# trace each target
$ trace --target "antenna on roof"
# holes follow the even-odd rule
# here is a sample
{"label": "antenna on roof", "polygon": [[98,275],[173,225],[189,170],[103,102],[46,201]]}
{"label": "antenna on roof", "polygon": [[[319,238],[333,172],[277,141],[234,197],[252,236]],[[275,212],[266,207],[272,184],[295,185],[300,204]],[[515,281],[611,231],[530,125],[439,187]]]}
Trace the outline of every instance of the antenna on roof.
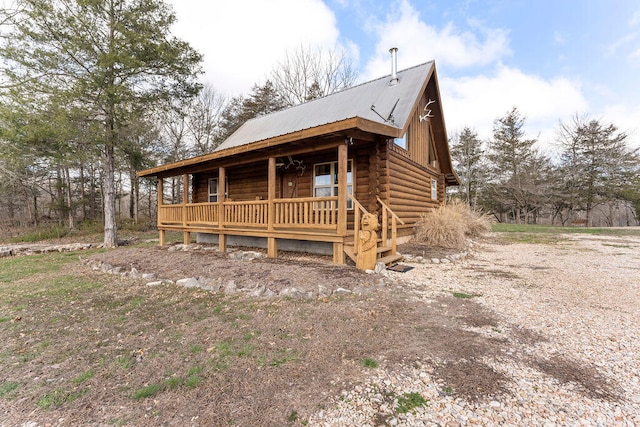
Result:
{"label": "antenna on roof", "polygon": [[394,47],[389,50],[390,54],[391,52],[392,68],[390,86],[393,86],[399,83],[399,80],[397,74],[397,54],[398,48]]}
{"label": "antenna on roof", "polygon": [[377,115],[386,123],[390,123],[394,125],[395,125],[393,114],[397,106],[400,99],[401,98],[398,98],[395,103],[390,112],[386,118],[379,113],[376,109],[376,107],[373,103],[371,106],[371,110]]}

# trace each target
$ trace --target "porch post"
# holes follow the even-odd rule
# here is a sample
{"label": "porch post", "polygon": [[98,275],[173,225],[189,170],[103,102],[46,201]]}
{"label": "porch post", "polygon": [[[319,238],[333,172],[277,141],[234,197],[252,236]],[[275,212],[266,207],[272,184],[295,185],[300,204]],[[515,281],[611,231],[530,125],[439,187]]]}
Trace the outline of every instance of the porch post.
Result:
{"label": "porch post", "polygon": [[[347,228],[347,180],[348,158],[348,147],[346,143],[338,145],[338,208],[337,235],[344,237],[346,236]],[[344,238],[343,241],[334,243],[333,254],[334,263],[341,264],[345,264],[344,242]]]}
{"label": "porch post", "polygon": [[183,178],[183,194],[182,207],[183,229],[183,242],[186,246],[191,243],[190,233],[187,229],[187,207],[189,192],[189,175],[184,173]]}
{"label": "porch post", "polygon": [[[158,225],[159,227],[161,222],[163,213],[162,214],[163,198],[163,178],[157,176],[157,201],[158,207],[157,211],[158,221]],[[166,233],[164,229],[159,229],[159,242],[160,246],[164,246],[166,241]]]}
{"label": "porch post", "polygon": [[[275,212],[275,205],[274,201],[276,196],[276,157],[270,157],[268,161],[268,232],[274,232]],[[277,258],[277,241],[275,237],[267,236],[268,242],[267,255],[271,258]]]}
{"label": "porch post", "polygon": [[218,177],[218,212],[219,238],[218,251],[223,253],[226,252],[227,240],[227,236],[223,233],[224,223],[224,207],[226,184],[226,170],[224,167],[220,167]]}

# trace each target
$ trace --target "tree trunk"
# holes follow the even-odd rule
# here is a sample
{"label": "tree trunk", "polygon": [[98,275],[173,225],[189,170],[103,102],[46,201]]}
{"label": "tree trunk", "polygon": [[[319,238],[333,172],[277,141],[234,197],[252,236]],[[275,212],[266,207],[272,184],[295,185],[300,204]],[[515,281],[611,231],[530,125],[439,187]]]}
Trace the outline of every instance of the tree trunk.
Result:
{"label": "tree trunk", "polygon": [[113,131],[113,125],[111,122],[107,130],[110,141],[106,144],[104,152],[103,176],[103,193],[104,215],[104,246],[108,248],[117,247],[117,231],[115,205],[115,185],[114,162]]}
{"label": "tree trunk", "polygon": [[130,184],[131,188],[129,210],[130,218],[134,219],[134,223],[138,225],[139,215],[139,180],[136,174],[135,170],[130,170]]}
{"label": "tree trunk", "polygon": [[73,204],[71,186],[71,181],[69,169],[68,167],[64,167],[64,171],[66,184],[65,189],[66,203],[66,207],[68,219],[68,225],[70,230],[75,229]]}
{"label": "tree trunk", "polygon": [[79,171],[80,185],[80,195],[82,210],[82,214],[81,221],[85,221],[87,217],[87,203],[85,189],[85,184],[84,167],[81,162]]}

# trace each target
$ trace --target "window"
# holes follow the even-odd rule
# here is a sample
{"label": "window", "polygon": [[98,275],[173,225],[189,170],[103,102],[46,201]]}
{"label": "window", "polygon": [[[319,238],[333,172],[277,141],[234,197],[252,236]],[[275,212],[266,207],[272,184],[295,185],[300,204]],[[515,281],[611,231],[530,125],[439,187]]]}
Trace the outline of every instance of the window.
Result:
{"label": "window", "polygon": [[436,179],[432,179],[431,182],[431,199],[433,200],[437,200],[438,196],[438,189],[437,191],[438,182]]}
{"label": "window", "polygon": [[[314,197],[321,197],[338,196],[338,166],[337,162],[330,162],[314,165]],[[349,160],[347,166],[347,192],[349,195],[353,195],[353,175],[352,160]],[[353,209],[353,203],[350,198],[347,203],[347,209]]]}
{"label": "window", "polygon": [[398,146],[404,149],[408,149],[407,148],[406,134],[400,138],[396,138],[394,139],[394,143]]}
{"label": "window", "polygon": [[[218,185],[219,179],[217,178],[210,178],[208,181],[208,201],[211,202],[217,202],[218,200]],[[228,197],[228,180],[225,184],[225,197]]]}

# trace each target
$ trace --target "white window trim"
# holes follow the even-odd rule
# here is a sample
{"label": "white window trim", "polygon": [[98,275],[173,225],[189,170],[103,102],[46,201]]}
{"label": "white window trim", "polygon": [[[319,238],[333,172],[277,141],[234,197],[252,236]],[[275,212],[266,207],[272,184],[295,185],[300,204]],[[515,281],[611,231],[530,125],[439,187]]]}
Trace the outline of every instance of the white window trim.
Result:
{"label": "white window trim", "polygon": [[[338,170],[338,164],[337,160],[332,162],[328,162],[318,163],[314,164],[313,169],[313,197],[317,197],[316,194],[316,189],[321,188],[330,188],[330,194],[333,195],[334,193],[334,188],[336,189],[335,193],[337,193],[337,189],[339,184],[334,183],[333,177],[337,176]],[[316,171],[318,166],[322,166],[324,165],[330,165],[330,172],[332,179],[332,183],[328,185],[316,185]],[[354,196],[353,195],[353,191],[355,187],[355,173],[352,159],[348,159],[348,170],[351,169],[351,174],[352,182],[347,182],[347,192],[349,187],[351,185],[351,192],[347,194]],[[347,204],[347,210],[353,210],[353,201],[348,197]]]}
{"label": "white window trim", "polygon": [[[212,203],[216,203],[218,200],[218,186],[219,178],[215,177],[217,178],[209,178],[208,181],[208,202]],[[228,196],[228,182],[229,181],[225,180],[225,198],[229,197]],[[215,185],[213,187],[215,191],[212,192],[212,182],[215,182]],[[212,198],[216,198],[213,201]]]}
{"label": "white window trim", "polygon": [[437,200],[438,198],[438,181],[435,179],[431,179],[431,200]]}

